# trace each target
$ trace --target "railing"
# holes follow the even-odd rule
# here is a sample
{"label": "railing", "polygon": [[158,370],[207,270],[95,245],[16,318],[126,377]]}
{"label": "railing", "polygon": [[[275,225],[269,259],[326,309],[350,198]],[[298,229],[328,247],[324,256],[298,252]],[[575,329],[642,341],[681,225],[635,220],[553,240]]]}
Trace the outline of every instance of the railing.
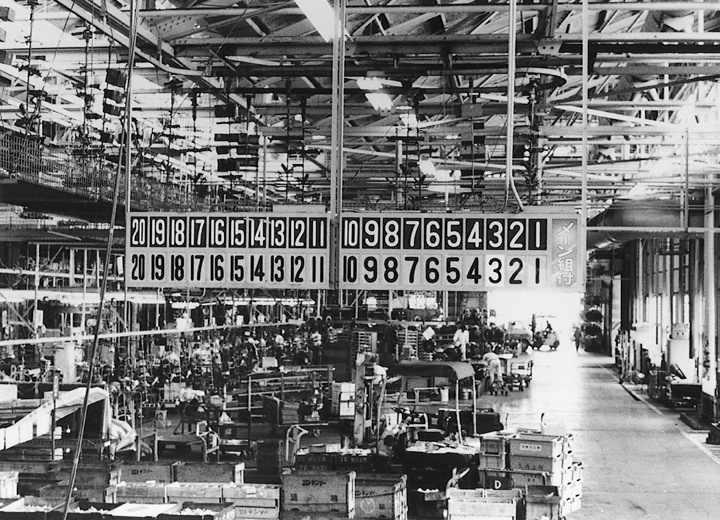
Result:
{"label": "railing", "polygon": [[[113,201],[115,178],[117,174],[117,166],[98,155],[76,156],[65,150],[49,148],[33,137],[6,134],[0,138],[0,175],[17,179],[85,197],[94,200]],[[164,183],[139,175],[131,175],[132,210],[166,210],[182,208],[197,208],[202,206],[202,199],[180,186]],[[121,175],[119,201],[125,201],[126,184],[123,172]]]}

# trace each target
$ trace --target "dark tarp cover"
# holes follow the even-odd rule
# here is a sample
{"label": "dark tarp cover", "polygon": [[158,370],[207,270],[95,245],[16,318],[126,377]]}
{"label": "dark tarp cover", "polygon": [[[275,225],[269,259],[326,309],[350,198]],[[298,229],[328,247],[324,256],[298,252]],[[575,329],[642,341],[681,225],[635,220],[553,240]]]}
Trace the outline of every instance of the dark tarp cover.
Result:
{"label": "dark tarp cover", "polygon": [[390,369],[391,374],[395,376],[434,377],[443,377],[455,381],[475,376],[475,372],[473,366],[467,362],[423,362],[409,361],[407,362],[401,362],[392,366]]}

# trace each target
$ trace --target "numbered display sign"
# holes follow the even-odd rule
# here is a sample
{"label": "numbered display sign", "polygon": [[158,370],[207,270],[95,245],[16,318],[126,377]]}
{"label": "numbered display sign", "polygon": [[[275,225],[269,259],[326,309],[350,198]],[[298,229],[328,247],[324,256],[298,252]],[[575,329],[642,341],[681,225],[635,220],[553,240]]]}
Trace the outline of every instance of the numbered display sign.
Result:
{"label": "numbered display sign", "polygon": [[410,290],[425,289],[458,290],[527,289],[580,290],[583,283],[578,233],[579,219],[573,215],[555,215],[539,214],[458,216],[454,215],[381,213],[363,215],[344,216],[341,225],[340,283],[343,289],[399,289]]}
{"label": "numbered display sign", "polygon": [[329,287],[328,272],[328,218],[324,215],[303,214],[233,213],[131,213],[126,232],[126,278],[128,287],[166,287],[170,288],[211,287],[239,288],[252,287],[275,288],[325,288]]}

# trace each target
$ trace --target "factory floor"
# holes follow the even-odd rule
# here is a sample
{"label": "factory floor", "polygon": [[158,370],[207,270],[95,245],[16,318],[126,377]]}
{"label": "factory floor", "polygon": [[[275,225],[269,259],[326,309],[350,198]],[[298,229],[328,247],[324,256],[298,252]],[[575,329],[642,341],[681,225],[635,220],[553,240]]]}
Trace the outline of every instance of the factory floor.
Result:
{"label": "factory floor", "polygon": [[[679,412],[649,401],[645,395],[620,384],[612,358],[575,350],[570,338],[566,338],[557,351],[542,350],[529,353],[534,362],[533,378],[529,387],[522,392],[512,391],[506,396],[481,395],[477,406],[498,410],[506,428],[527,427],[538,428],[543,414],[545,423],[562,423],[574,437],[573,458],[584,463],[582,508],[570,516],[568,520],[631,520],[645,518],[656,520],[692,520],[717,519],[720,510],[720,448],[704,444],[708,431],[693,430],[681,421]],[[319,438],[306,435],[300,445],[340,441],[339,432],[325,429]],[[222,461],[245,461],[248,480],[253,481],[255,461],[253,457],[244,458],[227,454]],[[265,423],[254,427],[252,438],[285,440],[280,436],[272,436]],[[180,454],[168,449],[160,459],[196,459],[200,456],[194,449],[192,454]]]}
{"label": "factory floor", "polygon": [[568,520],[615,519],[692,520],[715,519],[720,513],[720,460],[713,453],[717,448],[705,444],[707,432],[693,430],[681,421],[679,412],[649,402],[646,395],[629,391],[621,384],[611,358],[575,350],[569,339],[557,350],[534,352],[534,377],[528,389],[505,396],[482,396],[479,401],[480,406],[491,406],[500,411],[507,427],[537,426],[542,413],[546,423],[562,423],[574,437],[573,450],[574,459],[584,462],[582,509],[572,514]]}

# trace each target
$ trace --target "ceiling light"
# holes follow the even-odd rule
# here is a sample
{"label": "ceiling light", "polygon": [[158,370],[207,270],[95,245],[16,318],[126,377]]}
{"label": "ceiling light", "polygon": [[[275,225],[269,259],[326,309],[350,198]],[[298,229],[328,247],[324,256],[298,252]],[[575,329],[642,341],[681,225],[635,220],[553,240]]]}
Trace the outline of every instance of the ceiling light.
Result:
{"label": "ceiling light", "polygon": [[416,115],[413,113],[406,114],[400,114],[400,118],[402,122],[406,127],[415,128],[418,126],[418,121]]}
{"label": "ceiling light", "polygon": [[384,93],[372,92],[374,93],[366,93],[365,95],[367,99],[371,104],[375,110],[382,111],[391,111],[394,107],[392,100],[388,94]]}
{"label": "ceiling light", "polygon": [[369,91],[373,91],[382,89],[383,85],[380,80],[376,77],[361,77],[356,80],[359,88],[363,90]]}
{"label": "ceiling light", "polygon": [[327,43],[334,38],[334,23],[335,15],[332,7],[324,0],[295,0],[295,2],[303,13],[310,21],[316,30]]}

